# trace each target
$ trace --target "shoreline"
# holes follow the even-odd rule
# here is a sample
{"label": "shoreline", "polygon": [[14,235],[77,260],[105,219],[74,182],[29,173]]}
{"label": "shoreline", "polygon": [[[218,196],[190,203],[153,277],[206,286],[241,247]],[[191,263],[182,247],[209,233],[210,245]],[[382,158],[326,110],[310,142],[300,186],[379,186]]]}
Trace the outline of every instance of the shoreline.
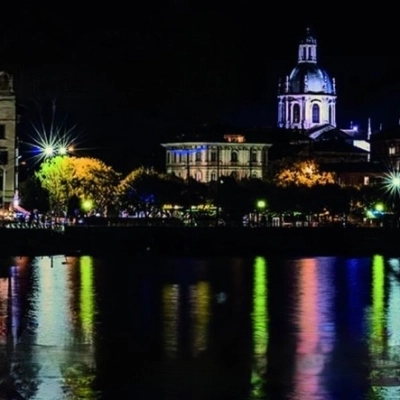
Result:
{"label": "shoreline", "polygon": [[391,254],[400,256],[400,229],[386,228],[325,227],[321,228],[255,228],[213,227],[206,228],[198,227],[112,227],[90,226],[66,226],[64,233],[47,230],[21,229],[0,229],[0,255],[45,255],[68,254],[110,255],[119,253],[128,254],[142,254],[186,256],[240,256],[264,254],[311,256],[338,255],[358,255]]}

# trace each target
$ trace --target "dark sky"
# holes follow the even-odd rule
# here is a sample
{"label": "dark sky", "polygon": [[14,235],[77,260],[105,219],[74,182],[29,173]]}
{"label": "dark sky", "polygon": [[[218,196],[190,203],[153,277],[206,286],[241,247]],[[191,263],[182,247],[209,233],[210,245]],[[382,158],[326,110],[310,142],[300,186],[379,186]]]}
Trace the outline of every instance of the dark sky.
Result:
{"label": "dark sky", "polygon": [[130,167],[130,163],[151,160],[153,150],[166,131],[179,131],[204,123],[225,122],[242,126],[273,126],[276,122],[276,99],[278,78],[288,74],[296,63],[298,40],[309,25],[318,39],[319,63],[336,79],[338,94],[338,120],[341,127],[347,127],[351,121],[365,126],[369,116],[375,125],[397,123],[400,116],[400,64],[396,10],[364,9],[353,7],[339,9],[332,3],[302,3],[293,8],[286,2],[275,4],[265,1],[208,2],[204,1],[166,0],[162,2],[129,2],[125,6],[108,2],[91,6],[62,3],[44,7],[39,4],[14,4],[14,9],[4,10],[0,33],[0,67],[14,73],[19,103],[21,107],[21,136],[30,130],[23,116],[28,113],[35,118],[34,100],[46,109],[48,99],[57,98],[59,116],[68,113],[71,123],[77,123],[85,133],[86,147],[97,147],[97,153],[111,163]]}

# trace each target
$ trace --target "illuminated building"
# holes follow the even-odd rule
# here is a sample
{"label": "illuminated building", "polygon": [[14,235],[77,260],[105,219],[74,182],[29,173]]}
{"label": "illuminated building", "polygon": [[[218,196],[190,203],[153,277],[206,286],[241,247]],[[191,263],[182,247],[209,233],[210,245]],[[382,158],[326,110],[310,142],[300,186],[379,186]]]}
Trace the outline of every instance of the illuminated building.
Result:
{"label": "illuminated building", "polygon": [[293,129],[308,129],[328,124],[332,127],[336,127],[336,93],[335,80],[330,78],[326,71],[319,67],[317,63],[317,41],[311,34],[308,28],[306,35],[300,42],[298,50],[298,63],[289,76],[286,76],[285,80],[279,84],[278,105],[278,126],[282,128]]}
{"label": "illuminated building", "polygon": [[2,185],[2,197],[5,203],[9,204],[13,200],[14,192],[17,186],[17,170],[16,165],[18,158],[16,152],[16,100],[13,88],[13,77],[5,72],[0,72],[0,167],[2,175],[1,183]]}
{"label": "illuminated building", "polygon": [[161,145],[166,149],[166,172],[177,176],[186,179],[190,177],[200,182],[205,182],[216,181],[219,177],[226,176],[231,176],[236,179],[251,178],[264,178],[267,169],[268,159],[268,151],[271,145],[264,143],[257,143],[247,142],[245,136],[236,134],[226,134],[223,141],[186,141],[165,143]]}

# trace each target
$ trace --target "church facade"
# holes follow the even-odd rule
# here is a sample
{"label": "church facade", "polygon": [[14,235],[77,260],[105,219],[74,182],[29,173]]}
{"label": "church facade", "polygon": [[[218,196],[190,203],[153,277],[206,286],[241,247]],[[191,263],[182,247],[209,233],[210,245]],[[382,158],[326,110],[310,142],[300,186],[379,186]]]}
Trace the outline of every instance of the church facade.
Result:
{"label": "church facade", "polygon": [[318,65],[317,50],[317,41],[311,34],[308,28],[306,34],[300,42],[298,49],[298,60],[297,64],[290,74],[286,76],[284,80],[279,83],[278,94],[278,124],[279,128],[292,129],[307,130],[325,125],[336,127],[336,86],[335,79],[330,77],[325,70]]}

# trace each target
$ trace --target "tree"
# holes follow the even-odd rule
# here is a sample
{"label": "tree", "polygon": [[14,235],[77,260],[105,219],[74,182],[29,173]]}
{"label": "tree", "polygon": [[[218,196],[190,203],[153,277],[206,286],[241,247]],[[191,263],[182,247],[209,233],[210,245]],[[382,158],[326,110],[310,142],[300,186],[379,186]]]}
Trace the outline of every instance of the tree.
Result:
{"label": "tree", "polygon": [[72,182],[73,190],[73,194],[82,200],[89,200],[93,203],[93,207],[97,209],[104,215],[108,215],[111,210],[117,203],[117,190],[120,180],[120,174],[116,172],[113,168],[107,165],[102,161],[95,158],[81,157],[67,157],[72,161],[74,168],[74,177]]}
{"label": "tree", "polygon": [[277,186],[287,187],[293,185],[311,187],[317,185],[333,184],[335,183],[333,175],[329,172],[321,172],[318,165],[314,160],[307,160],[305,161],[298,161],[291,163],[282,163],[278,169],[274,177],[274,181]]}
{"label": "tree", "polygon": [[39,181],[43,189],[44,189],[49,193],[50,209],[55,211],[59,214],[66,209],[69,198],[74,194],[74,191],[72,185],[74,177],[74,170],[72,161],[70,157],[57,156],[46,160],[40,165],[40,169],[35,174],[35,176]]}
{"label": "tree", "polygon": [[42,188],[39,180],[36,176],[32,176],[20,183],[19,188],[19,192],[21,199],[21,204],[25,209],[30,210],[37,209],[43,211],[48,211],[49,207],[49,199],[48,192]]}
{"label": "tree", "polygon": [[81,158],[64,156],[57,156],[48,159],[43,162],[35,175],[40,182],[42,187],[49,193],[50,203],[51,208],[58,213],[65,211],[71,198],[75,197],[82,201],[89,200],[93,203],[93,207],[106,214],[109,207],[116,203],[116,189],[119,182],[119,174],[100,160],[94,158],[82,157]]}
{"label": "tree", "polygon": [[148,216],[152,212],[161,212],[163,204],[179,204],[182,199],[182,194],[185,188],[185,184],[183,180],[171,175],[161,174],[154,170],[141,167],[130,172],[120,183],[118,189],[120,205],[126,208],[132,208],[136,211],[143,212]]}

